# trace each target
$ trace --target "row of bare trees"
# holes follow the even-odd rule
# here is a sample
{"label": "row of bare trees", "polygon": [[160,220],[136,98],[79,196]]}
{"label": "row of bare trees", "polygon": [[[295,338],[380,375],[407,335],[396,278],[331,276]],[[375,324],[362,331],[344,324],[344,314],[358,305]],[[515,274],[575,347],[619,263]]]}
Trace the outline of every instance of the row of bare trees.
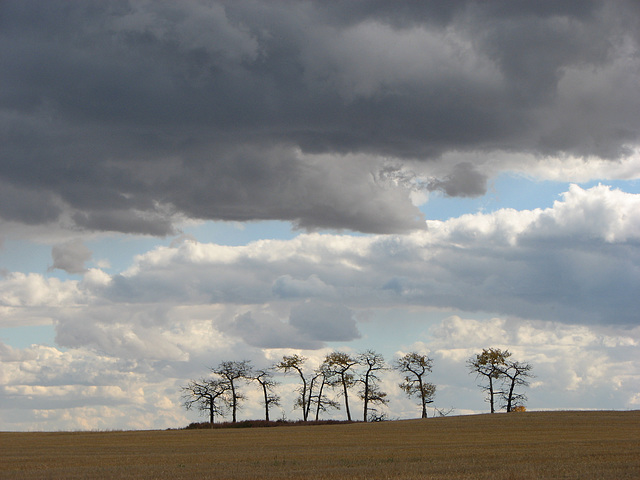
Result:
{"label": "row of bare trees", "polygon": [[[275,392],[279,383],[274,379],[275,372],[295,376],[298,380],[297,392],[294,407],[301,410],[303,420],[319,419],[321,413],[344,406],[347,420],[353,420],[349,396],[354,389],[363,406],[362,421],[382,418],[378,409],[388,403],[388,393],[381,390],[380,376],[383,371],[394,369],[402,374],[403,380],[398,386],[411,398],[415,398],[421,410],[421,418],[427,418],[427,405],[433,403],[437,387],[425,379],[432,370],[433,359],[417,352],[409,352],[388,366],[382,355],[372,350],[353,355],[337,351],[327,354],[321,364],[315,369],[307,369],[307,358],[297,354],[287,355],[268,368],[254,369],[249,361],[225,361],[211,369],[212,377],[192,381],[182,388],[184,404],[187,410],[195,408],[208,415],[210,423],[214,423],[215,417],[231,413],[232,422],[237,422],[237,412],[245,398],[241,387],[248,382],[256,382],[262,394],[261,402],[264,408],[265,420],[270,421],[270,408],[280,405],[281,397]],[[524,403],[526,397],[515,388],[529,385],[526,379],[532,376],[530,364],[510,360],[511,352],[490,348],[470,358],[467,363],[471,372],[488,382],[479,386],[487,392],[487,398],[494,414],[496,395],[501,397],[508,412]]]}
{"label": "row of bare trees", "polygon": [[[285,356],[269,368],[259,369],[252,368],[250,361],[225,361],[211,369],[212,377],[191,381],[182,388],[184,404],[187,410],[195,408],[208,415],[210,424],[214,422],[215,418],[230,412],[232,422],[237,422],[237,410],[246,398],[239,387],[248,382],[257,382],[261,391],[266,421],[270,420],[270,408],[280,405],[281,397],[275,392],[279,384],[274,377],[275,372],[296,376],[299,380],[294,408],[301,409],[304,422],[313,419],[318,420],[322,412],[340,408],[343,403],[348,421],[353,419],[350,402],[350,395],[356,387],[358,397],[363,404],[362,421],[380,418],[378,407],[388,404],[388,394],[380,389],[380,373],[386,370],[395,369],[401,372],[405,378],[399,387],[410,397],[415,397],[420,405],[423,419],[427,416],[426,406],[434,401],[436,386],[424,379],[432,370],[432,359],[416,352],[408,353],[389,366],[382,355],[370,349],[355,355],[337,351],[327,354],[319,367],[310,371],[307,367],[307,358],[297,354]],[[329,392],[337,392],[336,396],[330,396]]]}

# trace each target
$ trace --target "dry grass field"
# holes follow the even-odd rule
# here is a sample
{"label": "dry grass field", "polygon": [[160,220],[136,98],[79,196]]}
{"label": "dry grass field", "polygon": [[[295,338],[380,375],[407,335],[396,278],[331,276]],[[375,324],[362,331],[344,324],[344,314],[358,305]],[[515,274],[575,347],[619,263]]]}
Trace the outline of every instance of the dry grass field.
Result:
{"label": "dry grass field", "polygon": [[378,423],[241,429],[54,433],[0,433],[0,479],[110,479],[114,478],[183,479],[205,478],[210,479],[523,479],[640,479],[640,411],[616,412],[537,412],[451,417]]}

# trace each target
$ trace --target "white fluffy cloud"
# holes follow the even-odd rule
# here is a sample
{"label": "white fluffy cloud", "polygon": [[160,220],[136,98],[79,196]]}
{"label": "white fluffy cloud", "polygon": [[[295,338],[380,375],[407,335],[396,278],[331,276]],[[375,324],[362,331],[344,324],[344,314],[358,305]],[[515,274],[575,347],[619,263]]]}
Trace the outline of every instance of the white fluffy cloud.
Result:
{"label": "white fluffy cloud", "polygon": [[[367,342],[367,316],[378,309],[402,312],[439,309],[483,313],[464,317],[442,314],[443,322],[406,323],[400,313],[397,328],[419,328],[421,347],[437,360],[433,378],[441,387],[438,406],[458,408],[461,412],[482,410],[482,397],[463,365],[472,352],[490,346],[506,348],[535,365],[537,375],[529,393],[531,406],[545,409],[549,392],[554,392],[556,408],[612,406],[632,409],[637,403],[638,370],[633,360],[640,345],[637,316],[640,285],[640,196],[600,186],[585,190],[573,185],[551,208],[528,211],[504,210],[428,223],[428,229],[407,235],[365,236],[302,234],[290,240],[263,240],[236,247],[182,240],[138,256],[130,268],[114,276],[97,269],[88,270],[81,281],[49,278],[36,274],[11,273],[0,280],[1,327],[54,323],[58,347],[31,347],[20,351],[3,345],[3,402],[12,409],[30,408],[40,413],[61,408],[86,409],[86,425],[101,429],[101,423],[88,419],[98,408],[147,410],[156,404],[167,405],[161,419],[138,420],[147,428],[185,419],[179,408],[179,385],[186,379],[207,373],[203,368],[228,359],[247,358],[263,366],[281,349],[300,349],[317,356],[332,344],[345,345]],[[410,415],[414,406],[395,392],[401,415]],[[47,413],[56,425],[81,425],[65,421],[59,411]],[[382,345],[388,355],[408,345]],[[464,391],[468,401],[456,399]]]}
{"label": "white fluffy cloud", "polygon": [[1,423],[8,429],[21,429],[45,430],[57,427],[61,429],[91,429],[167,427],[186,420],[179,410],[179,400],[174,393],[176,389],[176,379],[158,376],[151,363],[102,355],[93,350],[75,349],[63,351],[53,347],[34,346],[21,350],[17,350],[0,343],[0,357],[3,367],[1,373],[0,401],[2,405]]}
{"label": "white fluffy cloud", "polygon": [[237,247],[187,242],[169,247],[161,247],[140,256],[129,270],[115,277],[101,295],[114,302],[261,305],[273,301],[297,304],[308,297],[358,308],[373,306],[419,305],[482,311],[572,323],[635,324],[637,303],[633,294],[639,284],[637,241],[640,237],[640,196],[600,186],[585,190],[573,185],[550,209],[529,211],[501,210],[493,213],[468,215],[446,221],[428,221],[428,230],[402,236],[365,236],[306,234],[291,240],[264,240]]}
{"label": "white fluffy cloud", "polygon": [[[301,315],[306,301],[314,299],[317,313],[320,303],[358,309],[378,307],[425,306],[487,312],[536,319],[585,324],[637,324],[637,292],[640,285],[640,253],[637,246],[640,235],[640,196],[601,186],[585,190],[573,185],[551,209],[527,211],[501,210],[487,214],[466,215],[446,221],[429,221],[427,230],[401,236],[363,236],[304,234],[289,240],[263,240],[237,247],[186,241],[155,249],[137,257],[130,269],[111,277],[99,269],[89,269],[83,281],[61,280],[34,274],[11,273],[0,282],[0,303],[6,314],[1,321],[6,325],[16,324],[12,316],[29,312],[35,317],[47,307],[46,319],[54,318],[62,345],[81,346],[84,342],[106,348],[146,351],[163,337],[169,344],[161,350],[168,353],[175,342],[170,326],[180,322],[189,325],[188,309],[210,312],[212,325],[222,334],[227,334],[231,319],[254,308],[255,314],[242,320],[256,322],[257,307],[287,328],[294,327],[319,342],[357,336],[350,319],[334,313]],[[158,327],[167,329],[161,333],[143,333]]]}
{"label": "white fluffy cloud", "polygon": [[83,293],[79,290],[77,281],[62,281],[56,278],[46,278],[38,274],[25,274],[17,272],[9,275],[0,281],[0,305],[7,307],[36,307],[43,306],[58,307],[68,305],[70,306],[82,301]]}

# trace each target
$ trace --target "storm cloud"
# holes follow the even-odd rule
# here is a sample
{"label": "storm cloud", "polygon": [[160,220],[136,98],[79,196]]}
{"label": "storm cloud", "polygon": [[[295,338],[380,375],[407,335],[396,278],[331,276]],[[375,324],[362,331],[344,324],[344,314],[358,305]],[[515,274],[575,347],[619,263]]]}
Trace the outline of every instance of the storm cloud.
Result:
{"label": "storm cloud", "polygon": [[[635,2],[404,2],[343,2],[165,1],[71,2],[51,0],[45,3],[34,1],[4,1],[0,6],[0,85],[0,217],[9,222],[63,225],[67,228],[158,235],[174,234],[183,219],[255,220],[282,219],[308,230],[328,228],[377,233],[402,233],[424,228],[424,220],[405,183],[384,181],[380,173],[390,164],[420,163],[426,186],[452,196],[481,196],[497,167],[484,171],[487,157],[512,153],[543,157],[621,159],[637,148],[640,119],[640,62],[637,55],[640,26],[640,10]],[[477,152],[476,163],[442,160],[454,153]]]}

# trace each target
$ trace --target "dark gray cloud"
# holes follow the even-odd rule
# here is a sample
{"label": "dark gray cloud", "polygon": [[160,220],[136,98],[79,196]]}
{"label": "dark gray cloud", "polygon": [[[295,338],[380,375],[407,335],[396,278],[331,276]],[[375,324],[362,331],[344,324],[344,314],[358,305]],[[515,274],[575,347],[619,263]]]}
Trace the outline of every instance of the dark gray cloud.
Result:
{"label": "dark gray cloud", "polygon": [[82,273],[86,272],[85,263],[90,260],[92,256],[92,252],[83,244],[81,240],[76,239],[52,247],[52,252],[53,264],[49,270],[60,269],[73,274]]}
{"label": "dark gray cloud", "polygon": [[[163,235],[173,233],[176,219],[186,217],[231,220],[284,219],[304,228],[342,228],[371,232],[403,232],[420,227],[421,219],[405,187],[377,182],[381,159],[431,161],[448,152],[505,151],[618,158],[638,143],[640,121],[638,37],[640,13],[635,2],[405,2],[401,5],[381,1],[341,2],[238,1],[230,2],[72,2],[3,1],[0,7],[0,84],[0,170],[2,218],[32,224],[67,219],[80,228]],[[460,167],[456,161],[437,187],[452,195],[481,195],[487,178],[478,165]]]}
{"label": "dark gray cloud", "polygon": [[446,195],[451,196],[469,197],[480,196],[486,192],[487,176],[478,171],[474,165],[468,162],[464,162],[454,166],[451,174],[442,179],[436,179],[428,183],[428,190],[438,190],[443,191]]}
{"label": "dark gray cloud", "polygon": [[6,220],[21,222],[25,224],[35,225],[52,221],[58,218],[63,210],[56,203],[54,195],[48,192],[36,191],[15,186],[7,182],[0,181],[0,217]]}

